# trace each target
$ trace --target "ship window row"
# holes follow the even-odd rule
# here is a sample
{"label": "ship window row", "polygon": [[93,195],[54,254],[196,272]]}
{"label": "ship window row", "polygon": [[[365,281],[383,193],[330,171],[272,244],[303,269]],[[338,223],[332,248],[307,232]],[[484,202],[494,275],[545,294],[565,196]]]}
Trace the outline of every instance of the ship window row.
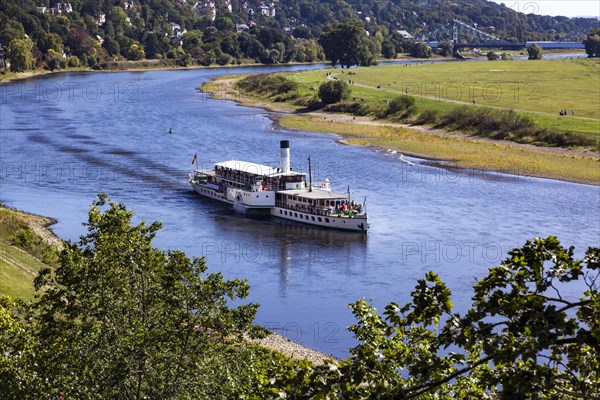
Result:
{"label": "ship window row", "polygon": [[[311,216],[307,215],[299,214],[295,212],[293,213],[290,211],[288,215],[288,211],[283,210],[279,210],[279,215],[293,216],[296,218],[305,219],[314,221],[323,222],[323,218],[319,217],[315,218],[315,216]],[[330,222],[329,218],[325,218],[325,223],[330,223]]]}
{"label": "ship window row", "polygon": [[286,199],[288,200],[295,201],[302,203],[308,203],[312,205],[319,205],[324,206],[339,207],[343,205],[344,204],[348,204],[348,200],[322,200],[314,201],[311,199],[295,196],[290,196]]}

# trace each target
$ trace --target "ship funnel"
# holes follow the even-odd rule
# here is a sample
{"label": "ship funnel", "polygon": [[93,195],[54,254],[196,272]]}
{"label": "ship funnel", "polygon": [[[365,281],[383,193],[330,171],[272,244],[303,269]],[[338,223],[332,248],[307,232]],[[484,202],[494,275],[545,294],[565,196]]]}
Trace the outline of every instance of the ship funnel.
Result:
{"label": "ship funnel", "polygon": [[290,170],[290,156],[289,141],[287,140],[284,140],[280,141],[280,167],[282,172],[287,174]]}

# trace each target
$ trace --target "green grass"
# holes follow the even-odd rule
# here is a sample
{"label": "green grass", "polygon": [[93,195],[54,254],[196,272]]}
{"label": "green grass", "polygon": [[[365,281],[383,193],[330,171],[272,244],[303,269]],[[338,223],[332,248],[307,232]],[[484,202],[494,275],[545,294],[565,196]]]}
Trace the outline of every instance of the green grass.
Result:
{"label": "green grass", "polygon": [[38,272],[42,269],[48,266],[24,251],[0,241],[0,295],[8,295],[14,298],[32,299],[34,295],[33,281]]}
{"label": "green grass", "polygon": [[405,128],[388,126],[376,126],[352,123],[332,122],[309,116],[290,116],[280,119],[279,123],[285,128],[340,134],[350,144],[397,150],[406,154],[444,160],[451,160],[450,165],[456,167],[498,171],[518,175],[553,178],[598,185],[600,181],[600,160],[596,158],[552,153],[532,148],[525,148],[506,144],[475,140],[465,140],[459,137],[433,134]]}
{"label": "green grass", "polygon": [[[514,110],[531,116],[539,127],[587,135],[596,139],[600,138],[600,61],[592,59],[567,59],[563,60],[454,62],[405,66],[401,65],[356,68],[349,70],[324,70],[290,73],[285,75],[299,84],[299,95],[313,95],[317,92],[308,88],[316,88],[326,79],[325,74],[330,71],[339,79],[352,80],[352,98],[361,99],[371,107],[383,107],[388,100],[400,94],[408,94],[416,97],[416,105],[419,110],[447,111],[459,104],[474,105],[471,100],[475,99],[475,105]],[[569,116],[559,117],[559,110],[567,108]],[[576,117],[570,115],[574,108]]]}
{"label": "green grass", "polygon": [[[366,85],[366,92],[355,86],[356,94],[372,93],[372,89],[380,86],[381,95],[373,98],[385,98],[384,92],[405,93],[407,88],[410,95],[432,99],[460,101],[470,103],[474,97],[476,104],[519,110],[542,112],[558,116],[559,109],[576,109],[576,116],[599,119],[600,113],[598,102],[600,95],[600,61],[592,59],[562,60],[454,62],[406,66],[396,65],[357,68],[350,71],[356,75],[351,75],[340,69],[333,71],[339,79],[352,80],[358,85]],[[317,84],[325,79],[325,72],[321,70],[287,74],[293,79],[304,85]]]}
{"label": "green grass", "polygon": [[[431,125],[435,127],[495,139],[502,139],[522,143],[562,147],[585,147],[600,151],[600,119],[591,116],[583,117],[579,113],[589,112],[594,115],[600,113],[597,109],[600,88],[596,88],[599,62],[591,60],[567,60],[561,63],[554,61],[538,61],[503,63],[521,70],[517,73],[491,81],[488,75],[491,62],[433,64],[405,66],[392,66],[329,71],[313,71],[289,74],[254,75],[241,79],[234,85],[234,89],[269,103],[285,104],[296,108],[316,109],[323,106],[317,98],[317,87],[331,77],[351,83],[353,90],[352,96],[341,104],[325,107],[328,111],[374,116],[400,122]],[[541,111],[529,111],[517,108],[522,99],[526,107],[533,101],[549,101],[552,97],[551,93],[546,93],[542,83],[519,83],[519,79],[531,70],[537,68],[535,75],[544,75],[541,71],[554,71],[554,79],[567,83],[570,88],[578,86],[569,79],[578,79],[579,75],[590,75],[587,84],[593,86],[586,92],[578,96],[576,100],[589,107],[562,116]],[[416,105],[410,110],[389,110],[397,98],[408,97]],[[401,74],[402,79],[392,80],[401,69],[416,71],[427,68],[420,82],[414,75],[409,81],[405,73]],[[471,77],[471,81],[447,80],[446,76],[456,74],[461,67],[465,75]],[[561,108],[574,111],[575,94],[563,101],[572,106]],[[564,64],[569,64],[574,71],[579,67],[581,71],[564,76]],[[435,68],[441,77],[435,82],[430,74]],[[492,69],[493,75],[511,70]],[[510,108],[505,106],[507,96],[512,104]]]}
{"label": "green grass", "polygon": [[33,280],[41,269],[51,266],[56,266],[57,260],[57,255],[55,246],[46,242],[31,229],[30,224],[35,223],[40,226],[50,223],[49,219],[24,213],[11,209],[0,207],[0,295],[6,294],[16,298],[31,299],[34,294]]}
{"label": "green grass", "polygon": [[[372,114],[384,114],[388,101],[404,94],[407,82],[446,81],[450,75],[457,85],[473,81],[493,83],[507,90],[516,82],[537,77],[539,98],[534,99],[543,110],[553,109],[553,102],[566,102],[559,108],[570,107],[570,101],[586,105],[576,109],[576,116],[559,116],[554,113],[528,111],[530,101],[507,101],[501,97],[493,104],[444,102],[442,98],[414,97],[418,114],[412,118],[413,122],[428,113],[438,113],[434,122],[421,122],[436,125],[442,117],[461,107],[468,109],[464,116],[476,125],[478,116],[488,117],[491,125],[505,119],[510,109],[527,122],[522,130],[503,132],[505,125],[501,124],[499,131],[486,133],[469,128],[466,133],[491,137],[503,137],[527,143],[538,143],[548,140],[545,144],[563,145],[586,143],[596,150],[600,144],[600,122],[598,118],[600,97],[600,60],[541,61],[457,62],[406,67],[400,65],[352,69],[348,70],[333,69],[280,74],[298,83],[294,94],[284,96],[267,93],[240,93],[235,87],[235,81],[243,76],[221,78],[220,92],[226,98],[240,101],[244,104],[273,109],[278,111],[303,109],[302,104],[314,106],[319,84],[326,81],[326,74],[334,74],[340,79],[353,80],[351,101],[361,105]],[[535,147],[524,147],[504,141],[479,140],[461,135],[442,135],[411,129],[327,121],[309,116],[300,117],[285,117],[280,120],[281,125],[288,128],[342,134],[350,144],[388,148],[423,157],[450,160],[455,167],[502,171],[510,173],[567,180],[598,185],[600,181],[600,160],[584,152],[552,151]],[[491,74],[489,70],[497,70],[501,68],[514,70],[514,74]],[[582,81],[575,73],[585,76],[586,84],[582,86]],[[340,110],[353,108],[342,104]],[[443,129],[453,129],[454,122]],[[533,121],[534,125],[529,127],[527,121]],[[274,101],[278,95],[283,101]],[[548,82],[561,82],[553,86]],[[502,108],[503,104],[511,107]]]}

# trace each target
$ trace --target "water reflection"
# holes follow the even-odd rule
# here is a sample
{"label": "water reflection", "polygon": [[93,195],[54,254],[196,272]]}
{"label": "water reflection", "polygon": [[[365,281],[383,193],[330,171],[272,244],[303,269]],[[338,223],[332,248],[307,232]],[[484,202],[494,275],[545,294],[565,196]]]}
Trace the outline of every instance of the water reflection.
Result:
{"label": "water reflection", "polygon": [[[279,297],[287,297],[292,274],[301,275],[313,269],[332,268],[338,269],[340,273],[345,273],[353,267],[366,265],[368,235],[360,233],[324,229],[269,216],[263,217],[254,217],[237,213],[229,208],[216,201],[208,201],[218,223],[220,230],[232,233],[226,237],[211,241],[202,241],[199,254],[206,257],[209,265],[214,262],[234,263],[241,270],[268,267],[269,273],[278,274]],[[198,198],[198,202],[205,202],[203,198]]]}

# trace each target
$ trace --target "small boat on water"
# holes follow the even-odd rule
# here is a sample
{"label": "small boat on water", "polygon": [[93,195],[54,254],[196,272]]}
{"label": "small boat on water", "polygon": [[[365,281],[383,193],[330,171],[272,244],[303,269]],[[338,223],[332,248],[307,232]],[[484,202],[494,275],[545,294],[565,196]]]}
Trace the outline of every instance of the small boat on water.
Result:
{"label": "small boat on water", "polygon": [[285,219],[328,228],[365,232],[369,229],[367,212],[365,205],[354,202],[348,193],[335,192],[331,189],[329,179],[325,179],[318,187],[313,185],[309,157],[309,168],[308,181],[305,173],[293,171],[290,166],[290,149],[288,140],[281,140],[280,145],[280,167],[274,167],[243,161],[233,160],[216,163],[212,169],[195,169],[188,179],[193,189],[200,195],[227,203],[232,204],[235,209],[244,212],[260,212]]}

